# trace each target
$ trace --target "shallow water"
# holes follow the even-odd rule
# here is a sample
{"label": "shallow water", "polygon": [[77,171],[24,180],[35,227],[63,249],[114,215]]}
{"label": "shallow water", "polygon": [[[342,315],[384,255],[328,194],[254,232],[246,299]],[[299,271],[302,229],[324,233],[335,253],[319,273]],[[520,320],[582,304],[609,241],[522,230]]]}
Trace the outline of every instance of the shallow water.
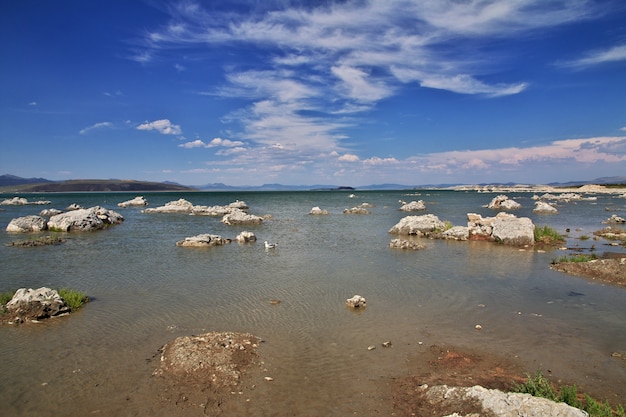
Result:
{"label": "shallow water", "polygon": [[[538,368],[550,369],[555,376],[586,389],[611,396],[610,400],[626,403],[626,368],[610,354],[626,351],[626,289],[603,285],[549,270],[550,260],[570,252],[533,252],[482,242],[425,241],[428,248],[418,252],[390,250],[388,230],[406,215],[432,213],[455,224],[465,224],[468,211],[492,217],[496,213],[483,207],[495,194],[442,191],[412,193],[400,191],[357,192],[354,199],[344,192],[144,193],[152,208],[183,197],[197,205],[224,205],[239,199],[249,204],[251,214],[272,216],[260,226],[236,227],[223,225],[218,218],[177,214],[143,214],[139,208],[117,208],[117,203],[133,198],[135,194],[113,193],[82,193],[26,195],[28,199],[52,200],[51,206],[3,206],[0,215],[2,230],[13,217],[39,213],[42,208],[64,208],[73,202],[87,208],[98,204],[118,211],[126,218],[122,224],[97,233],[69,234],[66,244],[34,248],[5,247],[6,243],[28,237],[0,232],[1,290],[29,287],[69,287],[83,291],[93,300],[74,315],[40,325],[0,327],[0,415],[82,415],[98,412],[104,415],[159,415],[158,394],[148,380],[157,363],[151,359],[162,345],[178,336],[224,330],[250,332],[264,339],[262,354],[266,374],[274,378],[271,388],[259,387],[252,405],[257,415],[374,415],[390,413],[389,405],[381,404],[381,379],[407,373],[407,358],[434,342],[481,348],[494,353],[521,357],[531,372]],[[534,215],[532,194],[508,194],[524,206],[514,214],[531,217],[536,225],[549,225],[561,232],[571,229],[568,245],[617,252],[625,249],[607,246],[605,241],[579,240],[580,235],[591,236],[611,214],[604,207],[626,210],[626,200],[600,195],[597,200],[558,204],[558,215]],[[175,247],[176,241],[205,232],[234,238],[241,230],[252,230],[259,239],[258,243],[198,249]],[[418,213],[400,213],[398,200],[424,200],[428,210]],[[345,308],[345,300],[355,294],[366,296],[368,307],[356,313]],[[370,215],[346,215],[342,210],[366,202],[373,204]],[[310,216],[308,212],[314,205],[330,211],[330,216]],[[279,242],[276,250],[264,250],[263,240]],[[394,343],[390,350],[379,346],[386,339]],[[282,300],[279,305],[269,304],[270,299]]]}

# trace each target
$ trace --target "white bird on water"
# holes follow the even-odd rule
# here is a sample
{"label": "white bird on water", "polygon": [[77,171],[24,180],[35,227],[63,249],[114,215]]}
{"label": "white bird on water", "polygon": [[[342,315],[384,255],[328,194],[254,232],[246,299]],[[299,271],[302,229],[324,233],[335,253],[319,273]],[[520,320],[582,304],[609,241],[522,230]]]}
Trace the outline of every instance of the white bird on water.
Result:
{"label": "white bird on water", "polygon": [[268,249],[272,249],[277,247],[279,245],[276,243],[269,243],[266,241],[263,243],[265,244],[265,248]]}

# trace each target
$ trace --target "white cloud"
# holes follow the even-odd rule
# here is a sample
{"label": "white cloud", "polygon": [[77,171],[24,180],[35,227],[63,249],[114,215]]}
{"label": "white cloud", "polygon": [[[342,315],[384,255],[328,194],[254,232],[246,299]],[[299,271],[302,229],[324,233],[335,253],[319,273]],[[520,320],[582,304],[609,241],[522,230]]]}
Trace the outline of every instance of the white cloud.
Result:
{"label": "white cloud", "polygon": [[180,147],[187,149],[199,148],[203,148],[207,147],[207,143],[206,145],[202,140],[198,139],[193,141],[188,142],[178,145]]}
{"label": "white cloud", "polygon": [[162,134],[171,135],[179,135],[183,133],[179,125],[172,124],[169,119],[162,119],[151,122],[146,122],[136,127],[137,130],[143,130],[148,131],[155,130]]}
{"label": "white cloud", "polygon": [[339,89],[346,92],[348,97],[363,102],[373,102],[378,101],[392,94],[392,89],[386,86],[383,81],[372,81],[371,77],[365,72],[359,69],[346,66],[334,66],[330,68],[334,75],[340,79],[343,83]]}
{"label": "white cloud", "polygon": [[357,155],[351,154],[343,154],[345,155],[341,155],[338,159],[339,161],[352,162],[356,162],[360,160],[360,159]]}
{"label": "white cloud", "polygon": [[238,141],[232,141],[228,139],[217,138],[213,138],[207,145],[207,147],[215,147],[219,146],[226,147],[236,147],[244,145],[244,142]]}
{"label": "white cloud", "polygon": [[107,128],[112,128],[113,124],[110,122],[99,122],[101,123],[96,123],[79,131],[80,135],[84,135],[91,131],[98,129]]}
{"label": "white cloud", "polygon": [[35,101],[33,101],[29,103],[29,106],[36,106],[39,104]]}
{"label": "white cloud", "polygon": [[581,69],[589,67],[613,62],[626,61],[626,45],[617,45],[605,50],[598,50],[587,53],[584,57],[575,60],[556,63],[560,66]]}

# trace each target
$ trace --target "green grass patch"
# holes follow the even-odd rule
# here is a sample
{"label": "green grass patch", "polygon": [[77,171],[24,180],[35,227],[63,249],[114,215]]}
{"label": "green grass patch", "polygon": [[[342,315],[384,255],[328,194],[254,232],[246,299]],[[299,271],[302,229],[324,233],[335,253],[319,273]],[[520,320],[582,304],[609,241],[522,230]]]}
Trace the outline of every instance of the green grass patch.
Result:
{"label": "green grass patch", "polygon": [[558,233],[555,229],[548,226],[535,226],[534,231],[534,238],[535,242],[547,244],[555,244],[559,243],[564,242],[563,236]]}
{"label": "green grass patch", "polygon": [[539,369],[534,376],[527,374],[527,379],[525,383],[516,385],[514,391],[520,393],[526,393],[538,397],[546,398],[553,401],[562,402],[585,411],[592,417],[626,417],[623,406],[619,403],[614,409],[607,401],[601,402],[593,398],[586,394],[583,396],[579,395],[576,386],[564,386],[557,390],[548,379],[543,374]]}
{"label": "green grass patch", "polygon": [[83,293],[78,291],[64,288],[58,290],[60,297],[64,300],[66,304],[72,311],[76,310],[89,301],[89,298]]}
{"label": "green grass patch", "polygon": [[[63,288],[57,290],[59,296],[63,299],[66,304],[72,311],[76,310],[89,301],[89,299],[84,293],[71,289]],[[12,290],[10,291],[0,292],[0,305],[3,309],[2,312],[5,312],[4,307],[13,297],[16,291]]]}
{"label": "green grass patch", "polygon": [[578,254],[576,255],[564,256],[552,261],[552,264],[555,264],[565,262],[587,262],[598,259],[598,256],[595,254]]}

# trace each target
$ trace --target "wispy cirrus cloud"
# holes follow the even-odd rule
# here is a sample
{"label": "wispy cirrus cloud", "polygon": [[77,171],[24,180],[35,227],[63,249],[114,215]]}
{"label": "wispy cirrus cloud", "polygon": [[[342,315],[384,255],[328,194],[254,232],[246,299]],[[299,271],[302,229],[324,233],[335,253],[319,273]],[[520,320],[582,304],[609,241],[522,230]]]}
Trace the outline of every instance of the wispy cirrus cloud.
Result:
{"label": "wispy cirrus cloud", "polygon": [[175,124],[171,123],[169,119],[163,119],[150,122],[146,121],[135,128],[138,130],[150,131],[155,130],[160,133],[166,135],[182,135],[182,130],[180,126]]}
{"label": "wispy cirrus cloud", "polygon": [[594,66],[616,62],[626,61],[626,44],[622,45],[618,45],[602,50],[597,50],[586,53],[583,57],[574,60],[557,62],[557,66],[573,68],[574,69],[583,69]]}
{"label": "wispy cirrus cloud", "polygon": [[112,128],[114,127],[113,123],[109,122],[99,122],[87,127],[80,130],[79,132],[82,136],[94,130],[97,130],[105,128]]}

